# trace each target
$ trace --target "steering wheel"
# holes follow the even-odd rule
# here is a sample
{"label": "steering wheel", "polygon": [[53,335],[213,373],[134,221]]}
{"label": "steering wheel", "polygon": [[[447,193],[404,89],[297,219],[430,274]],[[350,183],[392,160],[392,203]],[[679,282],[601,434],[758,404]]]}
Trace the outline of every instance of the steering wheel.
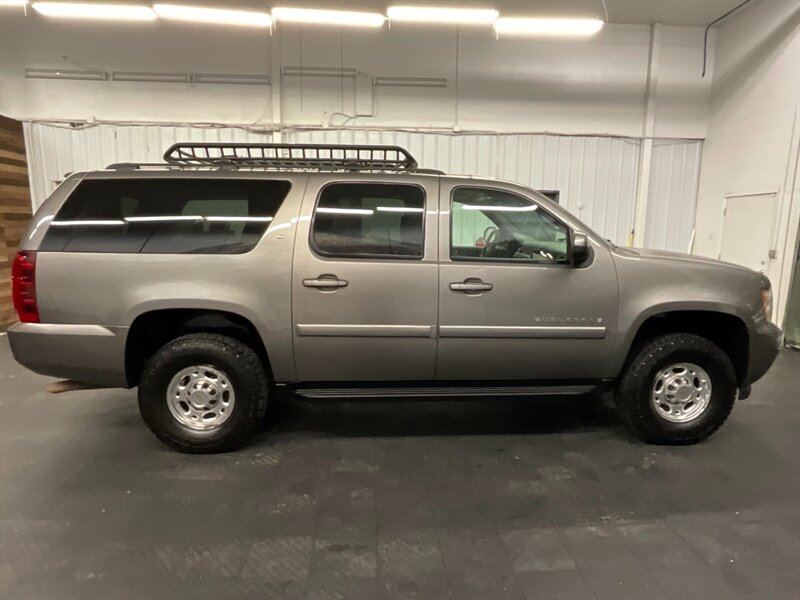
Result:
{"label": "steering wheel", "polygon": [[481,250],[481,257],[490,256],[492,250],[493,250],[497,240],[499,231],[497,227],[490,226],[485,229],[482,236],[484,241],[484,245]]}

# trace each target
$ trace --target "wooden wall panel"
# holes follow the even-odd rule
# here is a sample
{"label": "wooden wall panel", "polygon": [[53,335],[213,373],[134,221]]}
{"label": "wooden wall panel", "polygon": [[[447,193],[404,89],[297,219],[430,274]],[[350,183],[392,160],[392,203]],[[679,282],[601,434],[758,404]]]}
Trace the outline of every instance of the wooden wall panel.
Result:
{"label": "wooden wall panel", "polygon": [[22,236],[31,217],[31,202],[23,132],[21,123],[0,115],[0,330],[4,329],[17,319],[11,302],[10,271],[11,261],[18,248]]}

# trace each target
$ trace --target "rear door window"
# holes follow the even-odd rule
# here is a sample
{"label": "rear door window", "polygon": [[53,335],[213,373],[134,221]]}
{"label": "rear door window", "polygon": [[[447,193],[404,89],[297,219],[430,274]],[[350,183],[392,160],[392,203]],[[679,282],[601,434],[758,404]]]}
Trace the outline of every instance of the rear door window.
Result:
{"label": "rear door window", "polygon": [[329,184],[321,193],[314,213],[312,229],[312,243],[316,251],[323,255],[350,258],[382,258],[405,259],[423,258],[424,220],[424,206],[425,196],[422,188],[416,185],[347,183]]}
{"label": "rear door window", "polygon": [[248,252],[258,243],[280,207],[290,188],[290,182],[273,180],[193,179],[116,179],[83,181],[61,208],[51,223],[40,249],[44,251],[140,253],[194,253],[211,254]]}

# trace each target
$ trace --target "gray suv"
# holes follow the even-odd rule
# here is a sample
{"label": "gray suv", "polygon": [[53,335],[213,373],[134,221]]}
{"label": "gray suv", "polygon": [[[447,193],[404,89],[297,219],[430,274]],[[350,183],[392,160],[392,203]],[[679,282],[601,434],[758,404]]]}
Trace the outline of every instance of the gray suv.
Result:
{"label": "gray suv", "polygon": [[243,444],[254,433],[277,386],[314,399],[563,395],[613,390],[621,413],[638,437],[652,443],[687,444],[703,440],[723,424],[734,405],[771,366],[779,349],[780,330],[771,323],[771,292],[768,278],[746,268],[689,255],[616,247],[539,193],[512,183],[420,169],[405,149],[382,146],[305,146],[270,144],[178,144],[166,151],[164,164],[116,164],[102,171],[73,173],[55,191],[34,216],[12,268],[14,303],[21,321],[8,331],[15,359],[38,373],[106,387],[138,387],[139,408],[147,425],[162,441],[183,452],[217,452]]}

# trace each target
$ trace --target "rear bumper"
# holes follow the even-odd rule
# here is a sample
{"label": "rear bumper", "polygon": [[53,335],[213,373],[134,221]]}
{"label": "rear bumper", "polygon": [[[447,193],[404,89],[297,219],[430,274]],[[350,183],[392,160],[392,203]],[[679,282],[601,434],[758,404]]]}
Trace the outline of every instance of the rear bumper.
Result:
{"label": "rear bumper", "polygon": [[748,369],[745,384],[751,384],[758,380],[769,370],[776,358],[779,352],[782,338],[782,332],[775,324],[768,323],[760,323],[755,330],[755,334],[751,336]]}
{"label": "rear bumper", "polygon": [[9,341],[14,358],[22,365],[39,374],[111,387],[127,387],[125,368],[125,345],[128,327],[106,327],[94,325],[17,323],[8,330]]}

